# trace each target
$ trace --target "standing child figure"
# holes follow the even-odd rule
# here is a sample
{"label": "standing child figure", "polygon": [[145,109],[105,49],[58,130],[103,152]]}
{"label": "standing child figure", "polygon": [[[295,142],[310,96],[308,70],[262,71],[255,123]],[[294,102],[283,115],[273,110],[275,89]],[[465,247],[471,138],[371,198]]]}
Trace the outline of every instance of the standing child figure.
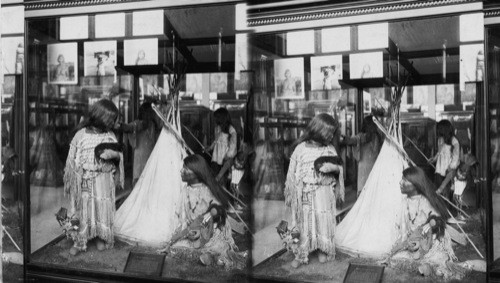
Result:
{"label": "standing child figure", "polygon": [[246,152],[240,151],[236,156],[232,166],[231,169],[231,189],[234,195],[239,199],[241,199],[242,193],[240,189],[240,183],[242,179],[245,172],[245,166],[247,158]]}
{"label": "standing child figure", "polygon": [[74,244],[69,253],[75,255],[87,249],[87,241],[98,237],[96,244],[98,250],[102,250],[112,248],[114,243],[113,222],[115,211],[115,187],[123,187],[124,182],[123,159],[122,154],[113,146],[102,146],[102,144],[117,144],[117,139],[112,130],[116,124],[119,112],[113,102],[104,99],[98,101],[90,107],[87,118],[78,126],[78,130],[71,142],[65,168],[64,183],[65,194],[69,195],[71,204],[71,214],[81,222],[77,233],[73,238]]}
{"label": "standing child figure", "polygon": [[308,263],[308,257],[311,252],[319,250],[318,257],[320,262],[323,263],[335,257],[335,244],[334,240],[336,221],[336,199],[344,199],[343,176],[341,166],[335,166],[340,172],[338,182],[334,179],[327,183],[322,175],[315,168],[315,161],[320,157],[328,156],[337,157],[337,152],[332,144],[338,129],[338,122],[330,115],[323,113],[314,117],[307,127],[304,134],[298,139],[296,147],[291,157],[285,187],[285,204],[291,207],[292,213],[292,227],[300,232],[299,246],[294,250],[295,258],[291,266],[296,268],[302,264]]}
{"label": "standing child figure", "polygon": [[[237,134],[235,129],[232,125],[230,114],[226,108],[219,108],[214,112],[214,116],[216,125],[215,132],[215,139],[211,146],[207,148],[207,152],[213,150],[212,157],[211,167],[215,174],[219,173],[223,165],[227,160],[231,159],[236,156],[237,150]],[[222,176],[218,176],[218,179],[222,179]]]}
{"label": "standing child figure", "polygon": [[455,175],[455,171],[460,163],[460,145],[458,140],[454,134],[454,128],[450,121],[446,120],[442,120],[436,124],[436,133],[438,140],[438,153],[428,162],[436,163],[436,186],[438,186],[437,192],[451,199],[450,181]]}

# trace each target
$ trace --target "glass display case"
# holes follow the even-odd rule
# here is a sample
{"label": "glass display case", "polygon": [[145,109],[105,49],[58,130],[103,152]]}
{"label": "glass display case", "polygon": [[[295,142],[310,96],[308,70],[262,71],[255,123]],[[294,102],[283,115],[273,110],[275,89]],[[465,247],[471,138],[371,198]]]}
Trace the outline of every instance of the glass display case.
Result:
{"label": "glass display case", "polygon": [[[255,105],[255,126],[254,197],[253,204],[255,233],[253,251],[254,274],[259,278],[292,278],[293,271],[279,273],[272,269],[277,265],[294,264],[293,245],[288,250],[283,248],[282,242],[288,243],[284,235],[276,235],[275,227],[287,221],[289,230],[295,225],[292,215],[294,195],[287,196],[292,208],[285,206],[286,193],[287,177],[291,178],[289,164],[298,140],[313,117],[321,113],[328,113],[339,122],[340,135],[351,137],[361,134],[364,117],[372,115],[387,127],[396,88],[402,89],[399,119],[402,127],[402,147],[410,159],[409,163],[423,168],[429,179],[434,180],[435,166],[429,162],[438,152],[437,122],[448,119],[454,128],[454,133],[460,145],[460,159],[467,155],[484,156],[481,145],[474,141],[482,139],[481,128],[475,122],[483,112],[481,96],[484,67],[480,54],[484,46],[482,38],[472,37],[460,28],[470,23],[477,32],[483,30],[482,22],[470,20],[480,18],[482,14],[469,14],[357,24],[319,27],[297,30],[280,27],[280,31],[270,32],[268,27],[262,28],[266,32],[250,34],[252,66],[256,72]],[[360,171],[360,145],[347,146],[333,142],[342,161],[345,189],[345,200],[343,204],[336,203],[336,223],[342,225],[343,218],[355,204],[359,194],[371,189],[365,186],[357,189],[361,174],[370,174],[370,171]],[[488,196],[485,186],[470,179],[463,197],[467,203],[467,208],[479,214]],[[311,280],[317,276],[337,280],[344,271],[333,265],[321,272],[312,252],[307,266],[300,266],[304,271],[302,279]],[[478,158],[484,170],[484,159]],[[312,207],[319,204],[309,199]],[[484,241],[480,245],[484,254]],[[475,256],[472,250],[469,256]]]}
{"label": "glass display case", "polygon": [[[161,281],[177,279],[206,280],[228,279],[245,273],[249,242],[244,229],[244,210],[231,212],[230,219],[236,232],[224,231],[228,251],[213,254],[203,249],[172,248],[175,252],[157,254],[157,250],[167,246],[168,239],[157,242],[117,236],[117,215],[137,199],[141,189],[150,201],[142,207],[144,219],[155,218],[157,222],[168,217],[161,214],[158,204],[166,205],[171,216],[180,217],[183,204],[168,205],[158,192],[163,188],[151,188],[143,184],[156,176],[171,176],[168,182],[163,182],[164,199],[179,196],[179,202],[186,201],[181,195],[180,179],[183,158],[190,154],[205,154],[205,148],[214,141],[215,124],[212,113],[221,106],[229,109],[235,129],[240,133],[246,121],[245,108],[248,96],[248,84],[243,83],[240,75],[235,78],[235,4],[138,10],[28,19],[26,30],[27,89],[18,102],[26,108],[25,116],[17,116],[22,136],[26,135],[26,158],[21,160],[26,169],[24,192],[27,207],[25,256],[29,276],[71,276],[134,282],[142,278]],[[174,146],[165,147],[165,132],[186,143],[187,153],[179,147],[179,160],[174,158],[155,165],[161,154],[173,154]],[[115,142],[123,155],[119,162],[106,165],[96,148]],[[172,104],[179,108],[179,130],[163,129],[165,118],[172,114]],[[171,226],[153,222],[143,229],[158,229],[157,225],[172,235],[183,234],[180,220]],[[117,120],[108,132],[99,131],[103,117],[116,112]],[[204,266],[199,258],[212,256],[226,266]],[[14,93],[9,79],[3,106],[8,106]],[[93,182],[110,168],[112,183]],[[102,141],[93,149],[93,139],[85,140],[87,134],[96,138],[108,134],[107,142]],[[10,108],[2,111],[3,122],[9,123]],[[3,137],[4,145],[13,145],[7,132]],[[172,100],[174,94],[180,94],[179,104]],[[81,160],[86,165],[75,171]],[[78,219],[82,210],[86,219]],[[214,45],[220,47],[217,52],[212,51]],[[103,204],[109,199],[111,203],[109,207]],[[102,101],[112,102],[102,107]],[[198,213],[205,214],[208,207]],[[227,252],[233,256],[222,257]]]}

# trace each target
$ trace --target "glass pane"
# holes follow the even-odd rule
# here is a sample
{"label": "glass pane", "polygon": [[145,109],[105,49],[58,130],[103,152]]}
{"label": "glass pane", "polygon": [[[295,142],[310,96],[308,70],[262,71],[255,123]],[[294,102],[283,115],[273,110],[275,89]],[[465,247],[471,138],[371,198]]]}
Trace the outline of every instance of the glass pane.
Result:
{"label": "glass pane", "polygon": [[[29,117],[29,152],[31,215],[31,244],[32,252],[36,252],[61,235],[63,230],[53,215],[61,208],[66,208],[69,214],[71,205],[64,192],[64,172],[71,141],[75,134],[75,130],[82,121],[89,106],[104,98],[111,100],[117,109],[122,123],[130,123],[132,110],[130,98],[132,89],[130,75],[115,75],[114,65],[97,77],[95,71],[87,71],[91,66],[87,64],[85,71],[88,75],[79,77],[83,66],[78,66],[79,58],[86,57],[78,51],[78,43],[44,43],[40,34],[49,34],[54,32],[56,20],[30,21],[28,38],[30,43],[27,50],[29,63],[28,75],[35,79],[29,82],[28,93]],[[90,48],[91,58],[97,63],[104,58],[93,55],[97,54],[105,54],[107,58],[111,58],[109,54],[116,56],[116,42],[114,47],[104,46]],[[132,157],[126,149],[124,161],[126,172],[131,172]],[[131,189],[132,181],[131,174],[125,174],[125,188]],[[45,262],[47,254],[39,254],[32,260]],[[88,58],[84,58],[86,64]]]}
{"label": "glass pane", "polygon": [[1,202],[2,206],[2,218],[3,236],[2,253],[10,261],[2,263],[4,281],[18,281],[23,279],[23,242],[24,237],[23,230],[24,225],[23,210],[24,206],[22,189],[24,184],[24,163],[22,158],[24,155],[24,151],[21,141],[23,136],[20,121],[22,121],[22,83],[23,75],[4,75],[3,84],[1,116],[2,130],[2,198]]}
{"label": "glass pane", "polygon": [[500,29],[496,27],[488,29],[488,64],[489,68],[488,73],[489,77],[488,88],[490,121],[491,157],[491,173],[492,181],[491,185],[493,234],[493,262],[490,270],[497,272],[500,270],[500,210],[498,205],[500,202],[500,133],[499,129],[500,123],[500,106],[499,93],[500,87],[499,83],[500,75],[500,46],[497,42],[500,37]]}
{"label": "glass pane", "polygon": [[[106,15],[119,18],[114,25],[104,25],[102,15],[89,16],[89,39],[79,36],[72,41],[59,42],[61,26],[69,22],[53,18],[28,21],[28,41],[27,52],[29,84],[27,89],[29,110],[31,226],[31,262],[102,272],[125,272],[129,256],[145,253],[158,258],[157,249],[166,248],[169,241],[173,241],[163,265],[158,267],[163,277],[215,281],[233,277],[234,272],[245,272],[249,246],[249,208],[247,199],[251,193],[250,178],[244,177],[248,166],[235,167],[230,163],[236,154],[243,157],[252,151],[243,139],[247,123],[246,106],[251,79],[242,74],[235,76],[234,4],[212,7],[179,8],[172,11],[155,11],[154,15],[163,19],[154,34],[142,39],[126,36],[134,33],[135,23],[143,27],[144,21],[134,22],[132,12]],[[213,112],[221,108],[227,109],[230,126],[230,140],[223,126],[218,127]],[[210,154],[222,157],[221,172],[212,172]],[[189,153],[201,155],[192,161],[182,161]],[[135,60],[144,48],[145,60]],[[155,266],[143,261],[141,270]],[[181,101],[173,103],[173,94],[179,94]],[[208,207],[219,202],[216,213]],[[204,216],[211,216],[208,223],[201,223]],[[225,154],[234,144],[237,150]],[[178,106],[180,113],[172,110],[172,105]],[[213,143],[218,151],[208,150]],[[158,35],[159,29],[170,29]],[[239,183],[231,183],[239,175]],[[105,158],[111,154],[112,162]]]}
{"label": "glass pane", "polygon": [[[402,148],[412,163],[422,168],[425,175],[436,186],[429,185],[433,191],[445,183],[434,175],[448,172],[454,181],[442,198],[434,195],[424,197],[443,204],[458,217],[465,212],[475,216],[465,221],[467,225],[481,225],[481,186],[477,185],[479,164],[470,160],[476,160],[484,166],[481,147],[473,141],[483,138],[475,121],[482,115],[477,106],[481,93],[481,74],[484,61],[480,56],[480,41],[462,48],[459,36],[459,16],[381,23],[375,31],[371,25],[354,25],[344,28],[351,31],[349,38],[339,37],[341,48],[324,48],[334,39],[325,36],[331,27],[314,30],[314,55],[310,50],[290,55],[287,51],[289,37],[284,33],[250,34],[252,67],[256,72],[255,117],[256,122],[254,172],[254,236],[253,255],[254,273],[260,277],[313,281],[326,280],[339,281],[345,274],[347,266],[361,256],[363,262],[377,263],[372,257],[381,257],[390,252],[395,242],[389,239],[404,233],[391,230],[400,219],[386,220],[395,215],[408,215],[393,204],[410,198],[395,198],[386,207],[395,207],[394,212],[380,217],[386,211],[384,201],[399,194],[402,189],[399,184],[403,166],[396,170],[399,161],[392,160],[388,151],[379,154],[380,150],[396,147],[372,121],[370,114],[390,130],[392,107],[398,94],[402,96],[398,117],[401,124]],[[344,136],[339,144],[334,144],[342,161],[343,172],[335,181],[345,186],[345,201],[341,205],[321,194],[323,184],[314,166],[314,151],[306,146],[315,142],[304,145],[306,154],[300,155],[301,146],[295,143],[318,113],[330,113],[339,123],[340,135]],[[430,162],[436,155],[453,154],[459,171],[438,172]],[[477,257],[475,250],[461,247],[453,247],[454,252],[470,260]],[[337,252],[335,260],[319,265],[330,244],[335,246]],[[441,124],[447,124],[447,133],[452,136],[453,145],[443,146]],[[474,238],[481,252],[485,254],[484,239]],[[385,219],[386,228],[373,225],[380,219]],[[416,268],[402,268],[402,272],[415,274]],[[333,235],[326,234],[326,227],[336,227]],[[324,239],[330,236],[335,239],[335,244]],[[321,213],[337,216],[331,220]],[[309,129],[320,137],[319,130]],[[447,218],[446,210],[440,214]],[[476,25],[479,32],[483,25]],[[292,216],[297,214],[296,223]]]}

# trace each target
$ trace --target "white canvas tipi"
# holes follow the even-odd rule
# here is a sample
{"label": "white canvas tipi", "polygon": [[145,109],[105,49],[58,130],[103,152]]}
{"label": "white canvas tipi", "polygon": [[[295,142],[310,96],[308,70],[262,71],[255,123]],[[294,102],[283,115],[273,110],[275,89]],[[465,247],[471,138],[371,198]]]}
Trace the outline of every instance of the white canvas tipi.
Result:
{"label": "white canvas tipi", "polygon": [[399,234],[398,228],[402,220],[401,209],[403,197],[400,190],[400,183],[402,176],[402,171],[409,165],[392,140],[386,138],[377,159],[369,176],[363,190],[352,208],[343,220],[337,227],[335,236],[337,249],[354,256],[377,258],[381,258],[387,255],[396,241]]}
{"label": "white canvas tipi", "polygon": [[180,200],[182,185],[180,172],[183,165],[182,160],[186,155],[183,147],[174,135],[164,127],[140,177],[132,192],[115,214],[114,232],[117,238],[127,242],[146,246],[159,247],[161,243],[169,240],[179,223],[176,213]]}

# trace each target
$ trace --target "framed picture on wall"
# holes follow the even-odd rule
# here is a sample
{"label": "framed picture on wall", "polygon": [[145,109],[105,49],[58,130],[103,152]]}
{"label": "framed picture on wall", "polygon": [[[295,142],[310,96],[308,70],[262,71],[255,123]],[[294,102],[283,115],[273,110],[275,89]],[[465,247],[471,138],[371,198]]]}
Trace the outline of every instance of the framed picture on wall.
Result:
{"label": "framed picture on wall", "polygon": [[84,42],[84,76],[110,76],[114,75],[116,71],[115,69],[117,58],[116,60],[117,52],[117,41],[96,41],[94,42]]}
{"label": "framed picture on wall", "polygon": [[235,87],[235,91],[239,91],[248,92],[250,89],[252,82],[254,73],[251,71],[241,71],[238,79],[235,74],[235,79],[234,83]]}
{"label": "framed picture on wall", "polygon": [[133,65],[158,65],[158,38],[151,38],[145,39],[124,40],[124,65],[130,66]]}
{"label": "framed picture on wall", "polygon": [[193,94],[203,93],[202,92],[202,91],[203,74],[199,73],[200,74],[193,74],[189,73],[191,74],[186,74],[186,94],[189,95],[193,96]]}
{"label": "framed picture on wall", "polygon": [[227,88],[228,82],[228,74],[226,73],[211,73],[210,76],[210,93],[227,93],[228,91],[228,86]]}
{"label": "framed picture on wall", "polygon": [[164,32],[164,18],[165,16],[163,10],[153,10],[151,11],[140,11],[132,13],[132,24],[133,22],[132,32],[134,36],[152,35],[163,34]]}
{"label": "framed picture on wall", "polygon": [[125,37],[125,13],[108,13],[104,14],[97,14],[95,17],[95,38]]}
{"label": "framed picture on wall", "polygon": [[383,52],[371,52],[367,53],[349,54],[350,74],[350,78],[353,79],[381,78],[383,77]]}
{"label": "framed picture on wall", "polygon": [[476,91],[477,91],[476,87],[477,87],[475,83],[466,83],[465,86],[465,91],[461,91],[461,103],[464,104],[474,104],[476,100]]}
{"label": "framed picture on wall", "polygon": [[455,92],[454,85],[452,84],[441,84],[436,86],[436,104],[449,105],[453,105],[454,103],[454,98]]}
{"label": "framed picture on wall", "polygon": [[273,98],[271,101],[272,114],[274,115],[287,112],[288,101],[280,99]]}
{"label": "framed picture on wall", "polygon": [[419,85],[417,86],[413,86],[413,103],[414,105],[427,106],[429,102],[429,95],[431,96],[435,96],[435,89],[433,85]]}
{"label": "framed picture on wall", "polygon": [[369,24],[358,26],[358,44],[359,50],[373,49],[382,48],[387,48],[389,44],[389,26],[387,22],[383,23]]}
{"label": "framed picture on wall", "polygon": [[267,93],[263,92],[257,92],[254,97],[255,101],[254,102],[254,107],[255,111],[269,111],[268,106],[269,105]]}
{"label": "framed picture on wall", "polygon": [[141,93],[145,96],[153,96],[158,95],[157,89],[158,90],[159,90],[158,81],[158,75],[141,75],[142,83],[140,87],[141,89]]}
{"label": "framed picture on wall", "polygon": [[341,87],[338,80],[342,80],[342,55],[333,55],[329,56],[325,56],[311,57],[311,90],[329,90],[342,88]]}
{"label": "framed picture on wall", "polygon": [[301,56],[300,58],[278,59],[274,61],[274,71],[275,93],[275,97],[278,99],[305,99],[304,84],[304,60]]}
{"label": "framed picture on wall", "polygon": [[304,31],[295,31],[286,33],[286,51],[287,55],[291,55],[310,54],[315,52],[315,30],[306,30]]}
{"label": "framed picture on wall", "polygon": [[2,7],[1,12],[1,16],[2,36],[9,34],[19,34],[24,33],[25,26],[24,25],[24,6],[19,4],[18,6]]}
{"label": "framed picture on wall", "polygon": [[78,78],[77,74],[78,68],[78,62],[77,43],[76,42],[72,43],[65,43],[51,44],[47,45],[47,63],[48,79],[48,83],[53,84],[77,84]]}
{"label": "framed picture on wall", "polygon": [[332,52],[349,51],[351,48],[350,44],[351,40],[350,27],[336,27],[334,28],[327,28],[321,30],[321,41],[322,39],[321,46],[322,52]]}
{"label": "framed picture on wall", "polygon": [[484,40],[484,17],[483,13],[475,13],[473,14],[467,14],[459,16],[459,23],[460,27],[459,28],[460,42],[480,41]]}
{"label": "framed picture on wall", "polygon": [[81,16],[61,17],[59,21],[60,32],[59,33],[61,40],[82,39],[87,39],[89,36],[89,16],[85,15],[86,16]]}

